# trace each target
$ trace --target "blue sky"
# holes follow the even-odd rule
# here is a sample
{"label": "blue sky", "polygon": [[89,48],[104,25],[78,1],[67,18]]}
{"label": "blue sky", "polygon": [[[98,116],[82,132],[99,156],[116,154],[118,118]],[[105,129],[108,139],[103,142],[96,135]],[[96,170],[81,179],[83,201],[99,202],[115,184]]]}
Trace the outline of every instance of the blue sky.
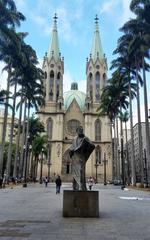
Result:
{"label": "blue sky", "polygon": [[58,27],[59,45],[61,53],[65,60],[64,91],[68,90],[70,87],[70,82],[74,80],[78,82],[81,89],[85,90],[85,82],[86,76],[85,72],[86,60],[90,53],[94,28],[94,19],[96,14],[98,13],[101,38],[102,42],[103,50],[108,60],[108,64],[109,66],[112,59],[112,53],[116,46],[116,43],[120,33],[119,34],[118,28],[131,16],[131,12],[129,10],[129,2],[131,1],[125,0],[78,0],[15,0],[17,7],[26,17],[26,22],[23,23],[20,29],[22,31],[27,31],[29,35],[26,40],[30,44],[31,44],[36,51],[41,63],[45,52],[47,51],[50,40],[54,13],[56,12],[58,16]]}
{"label": "blue sky", "polygon": [[[70,90],[71,81],[77,81],[79,85],[79,90],[85,91],[86,87],[86,58],[89,57],[92,44],[92,40],[94,31],[94,19],[96,14],[98,15],[99,19],[100,32],[103,49],[103,51],[106,55],[109,68],[111,62],[114,57],[112,54],[117,44],[117,40],[121,34],[118,29],[130,18],[134,16],[129,9],[130,0],[58,0],[15,0],[16,5],[18,10],[22,12],[26,17],[26,21],[22,23],[20,28],[17,30],[28,32],[29,34],[26,40],[36,51],[41,65],[42,63],[43,57],[48,48],[50,40],[53,23],[53,18],[56,11],[58,18],[58,27],[59,45],[62,56],[64,56],[65,71],[64,78],[64,91]],[[0,72],[0,81],[1,87],[5,86],[4,77],[5,79],[5,74],[2,76]],[[2,63],[0,63],[0,70],[2,67]],[[111,75],[109,70],[108,77]]]}

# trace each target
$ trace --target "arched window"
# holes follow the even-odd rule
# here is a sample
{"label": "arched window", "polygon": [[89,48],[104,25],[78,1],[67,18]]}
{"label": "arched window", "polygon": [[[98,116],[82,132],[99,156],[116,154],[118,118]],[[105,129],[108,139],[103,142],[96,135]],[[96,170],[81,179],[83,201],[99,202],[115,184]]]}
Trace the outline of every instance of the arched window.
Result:
{"label": "arched window", "polygon": [[95,150],[95,163],[98,164],[102,164],[101,155],[101,150],[100,146],[97,146]]}
{"label": "arched window", "polygon": [[101,141],[101,122],[98,118],[95,122],[95,141]]}
{"label": "arched window", "polygon": [[102,88],[106,86],[106,83],[107,77],[105,73],[103,75],[103,83]]}
{"label": "arched window", "polygon": [[54,80],[54,71],[51,71],[50,74],[50,80],[49,84],[50,82],[50,87],[49,100],[53,100],[53,94]]}
{"label": "arched window", "polygon": [[93,94],[93,77],[92,73],[90,73],[88,78],[89,82],[88,80],[89,84],[89,89],[90,97],[92,100]]}
{"label": "arched window", "polygon": [[45,79],[47,79],[47,72],[45,70],[44,75]]}
{"label": "arched window", "polygon": [[60,71],[57,75],[56,89],[56,98],[58,99],[60,91],[60,82],[61,76]]}
{"label": "arched window", "polygon": [[96,101],[99,101],[100,99],[100,73],[98,72],[97,71],[95,77],[95,81],[96,87],[95,85],[96,89],[96,94],[95,92]]}
{"label": "arched window", "polygon": [[53,121],[50,117],[47,121],[47,133],[49,141],[51,138],[52,140],[52,135],[53,125]]}
{"label": "arched window", "polygon": [[67,122],[67,127],[68,133],[72,135],[76,135],[76,130],[81,124],[78,120],[74,119],[72,119]]}

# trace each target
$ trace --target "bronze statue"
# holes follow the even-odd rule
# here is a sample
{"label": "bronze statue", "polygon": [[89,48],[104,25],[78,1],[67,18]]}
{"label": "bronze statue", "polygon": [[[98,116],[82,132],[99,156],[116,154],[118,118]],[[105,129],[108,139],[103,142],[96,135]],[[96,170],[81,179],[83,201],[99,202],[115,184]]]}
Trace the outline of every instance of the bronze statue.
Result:
{"label": "bronze statue", "polygon": [[74,140],[72,145],[70,148],[70,156],[72,160],[72,164],[73,182],[73,189],[76,190],[83,190],[83,191],[87,190],[86,185],[85,173],[85,169],[86,163],[89,157],[93,151],[95,147],[95,145],[84,135],[82,126],[79,126],[76,131],[78,135]]}

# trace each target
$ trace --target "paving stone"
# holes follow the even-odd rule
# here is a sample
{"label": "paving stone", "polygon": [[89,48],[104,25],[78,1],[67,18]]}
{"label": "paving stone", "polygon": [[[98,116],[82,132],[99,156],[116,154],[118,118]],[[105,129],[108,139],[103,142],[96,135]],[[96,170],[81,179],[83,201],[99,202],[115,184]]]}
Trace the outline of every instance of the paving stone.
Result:
{"label": "paving stone", "polygon": [[[49,184],[47,190],[43,185],[36,184],[29,184],[27,188],[22,188],[22,186],[11,189],[4,189],[0,190],[0,240],[43,240],[47,239],[54,240],[92,240],[150,240],[150,230],[149,226],[150,220],[150,205],[148,200],[150,196],[149,192],[136,191],[133,189],[129,191],[122,191],[119,187],[107,186],[97,184],[92,188],[99,191],[100,218],[93,219],[93,218],[62,218],[63,194],[63,190],[71,188],[71,184],[63,184],[60,195],[55,194],[55,184]],[[131,198],[144,199],[142,200],[127,200],[127,198]]]}

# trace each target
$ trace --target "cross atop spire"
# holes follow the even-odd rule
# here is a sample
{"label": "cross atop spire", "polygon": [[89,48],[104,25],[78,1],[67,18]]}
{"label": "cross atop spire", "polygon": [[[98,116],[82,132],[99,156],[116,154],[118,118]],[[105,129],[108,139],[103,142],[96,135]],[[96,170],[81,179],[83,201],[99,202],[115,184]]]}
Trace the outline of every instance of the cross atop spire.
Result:
{"label": "cross atop spire", "polygon": [[57,14],[56,12],[53,18],[55,23],[57,23],[57,18],[58,20]]}
{"label": "cross atop spire", "polygon": [[48,58],[49,60],[53,57],[55,60],[56,61],[60,59],[60,55],[58,39],[57,26],[57,20],[58,18],[56,13],[55,12],[53,19],[54,19],[54,23],[52,32],[51,41],[49,47],[48,54]]}
{"label": "cross atop spire", "polygon": [[57,14],[56,12],[53,18],[54,20],[54,24],[53,29],[57,31],[57,22],[58,16],[57,18]]}
{"label": "cross atop spire", "polygon": [[92,58],[94,62],[99,58],[99,59],[103,59],[103,53],[101,41],[99,30],[99,25],[98,23],[99,19],[97,15],[96,14],[94,21],[95,19],[95,28],[93,40],[92,45],[91,54],[91,58]]}
{"label": "cross atop spire", "polygon": [[95,24],[98,24],[98,21],[99,19],[96,13],[95,20]]}

